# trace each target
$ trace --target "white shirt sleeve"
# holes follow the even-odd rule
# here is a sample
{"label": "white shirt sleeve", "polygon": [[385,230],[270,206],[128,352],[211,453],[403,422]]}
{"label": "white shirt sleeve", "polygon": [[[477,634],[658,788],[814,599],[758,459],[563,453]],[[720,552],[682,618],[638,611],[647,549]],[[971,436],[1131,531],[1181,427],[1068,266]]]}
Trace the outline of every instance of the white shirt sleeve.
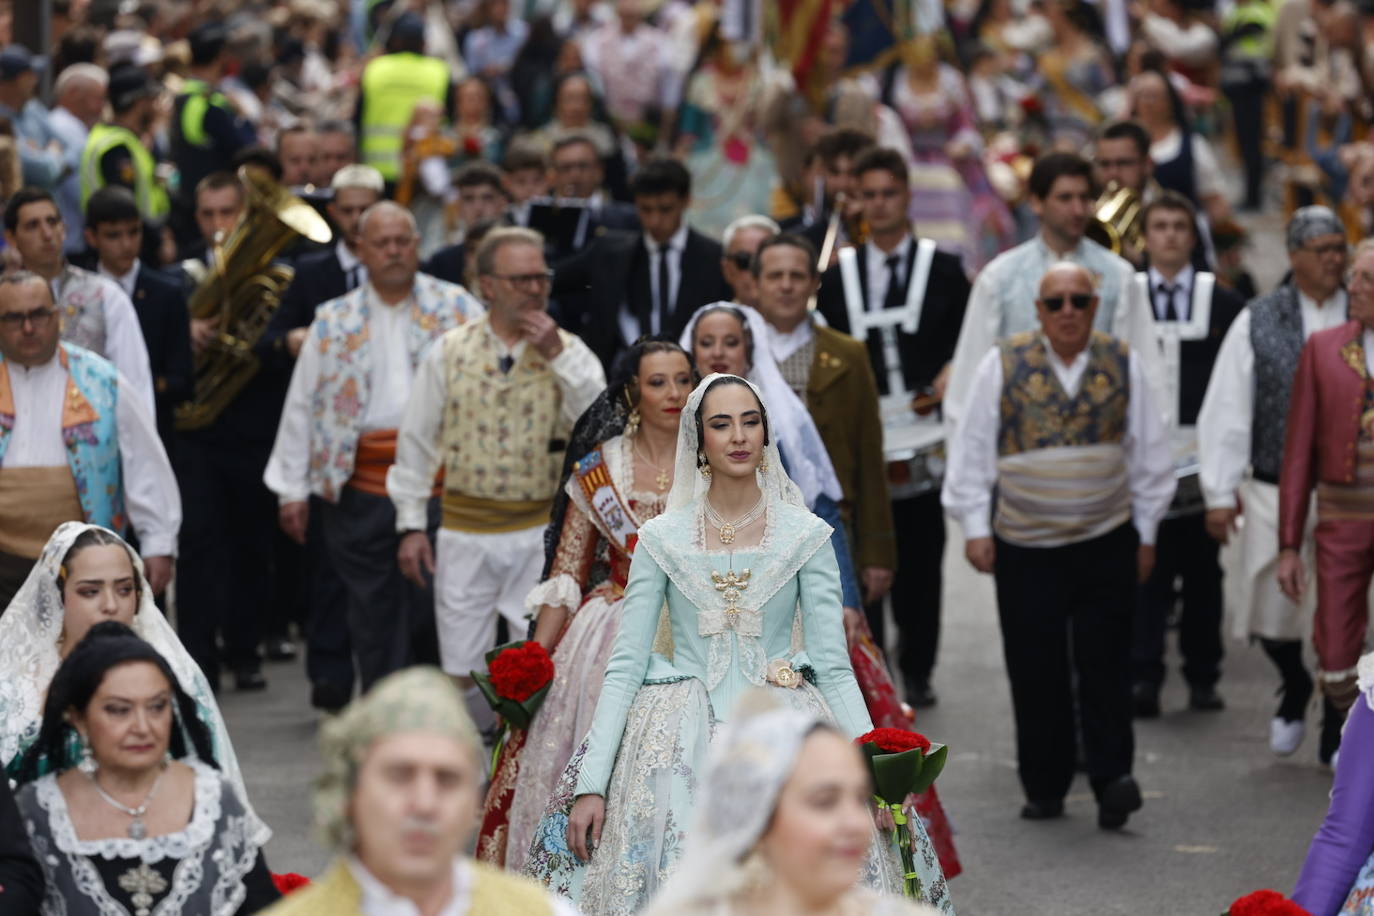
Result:
{"label": "white shirt sleeve", "polygon": [[1129,358],[1130,392],[1127,415],[1127,436],[1123,443],[1132,500],[1133,521],[1143,545],[1155,544],[1157,529],[1175,495],[1176,485],[1170,436],[1157,407],[1157,396],[1146,380],[1141,362],[1133,352]]}
{"label": "white shirt sleeve", "polygon": [[427,526],[427,509],[440,459],[439,444],[445,405],[448,397],[444,367],[444,347],[437,342],[431,346],[418,367],[409,402],[398,431],[396,461],[387,473],[387,490],[396,510],[397,531],[425,530]]}
{"label": "white shirt sleeve", "polygon": [[156,411],[151,367],[146,345],[136,312],[129,298],[115,282],[107,280],[103,301],[103,311],[105,322],[105,357],[113,364],[129,383],[131,391],[141,398],[148,413],[154,416]]}
{"label": "white shirt sleeve", "polygon": [[1252,424],[1254,355],[1250,340],[1250,313],[1248,307],[1238,315],[1227,332],[1214,365],[1197,421],[1201,488],[1208,509],[1236,507],[1236,493],[1249,463]]}
{"label": "white shirt sleeve", "polygon": [[1217,53],[1218,42],[1216,34],[1208,27],[1200,23],[1195,23],[1186,28],[1181,28],[1170,19],[1156,14],[1147,14],[1141,22],[1141,31],[1152,45],[1168,54],[1170,58],[1189,65],[1198,65],[1210,62]]}
{"label": "white shirt sleeve", "polygon": [[1199,199],[1226,194],[1226,186],[1221,167],[1211,144],[1202,136],[1192,133],[1191,150],[1193,157],[1197,192]]}
{"label": "white shirt sleeve", "polygon": [[998,279],[986,269],[977,276],[970,294],[951,365],[950,375],[943,404],[944,415],[951,440],[962,417],[970,394],[977,368],[997,341],[1000,315],[995,291]]}
{"label": "white shirt sleeve", "polygon": [[999,420],[1000,394],[1003,383],[1001,361],[998,349],[994,347],[986,351],[975,367],[963,420],[949,438],[949,453],[941,499],[945,511],[959,522],[967,539],[990,537],[992,495],[997,479],[997,454],[996,443]]}
{"label": "white shirt sleeve", "polygon": [[133,528],[139,539],[142,554],[146,557],[175,555],[182,513],[178,484],[157,431],[153,414],[145,408],[139,392],[120,371],[117,379],[118,391],[116,412],[117,434],[123,480],[125,505]]}
{"label": "white shirt sleeve", "polygon": [[581,339],[574,336],[570,341],[566,341],[563,350],[550,364],[562,396],[561,416],[565,422],[572,424],[576,422],[607,385],[601,363]]}
{"label": "white shirt sleeve", "polygon": [[318,384],[319,368],[319,352],[312,333],[307,333],[306,343],[301,349],[292,374],[272,451],[263,476],[265,485],[278,496],[280,505],[307,500],[310,494],[309,467],[311,444],[311,402]]}

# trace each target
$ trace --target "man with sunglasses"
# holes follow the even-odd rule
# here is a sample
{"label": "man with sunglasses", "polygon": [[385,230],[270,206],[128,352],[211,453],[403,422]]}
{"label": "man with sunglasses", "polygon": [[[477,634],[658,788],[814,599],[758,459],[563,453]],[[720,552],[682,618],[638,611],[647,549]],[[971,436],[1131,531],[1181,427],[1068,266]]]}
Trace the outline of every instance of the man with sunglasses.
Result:
{"label": "man with sunglasses", "polygon": [[1078,725],[1080,720],[1088,773],[1099,807],[1099,827],[1119,829],[1142,801],[1131,772],[1134,747],[1129,663],[1135,590],[1153,569],[1155,534],[1175,492],[1170,438],[1136,352],[1120,341],[1093,329],[1099,302],[1090,272],[1082,265],[1061,261],[1044,274],[1035,306],[1041,329],[1013,334],[983,355],[976,367],[965,416],[952,440],[941,502],[964,528],[967,560],[980,572],[994,574],[1017,732],[1019,771],[1027,802],[1021,813],[1027,820],[1059,817],[1074,775]]}
{"label": "man with sunglasses", "polygon": [[752,274],[752,265],[758,249],[763,243],[781,232],[779,224],[766,216],[754,214],[741,217],[728,225],[722,236],[723,256],[721,262],[722,276],[733,293],[732,301],[757,309],[759,297],[758,285]]}
{"label": "man with sunglasses", "polygon": [[1280,479],[1278,582],[1286,595],[1298,602],[1310,586],[1302,557],[1312,493],[1316,492],[1316,579],[1317,606],[1314,621],[1314,641],[1322,673],[1323,692],[1343,717],[1359,696],[1356,667],[1363,652],[1369,612],[1368,596],[1374,572],[1374,241],[1366,240],[1357,247],[1348,285],[1349,322],[1311,335],[1304,347],[1293,383]]}
{"label": "man with sunglasses", "polygon": [[1129,344],[1140,360],[1148,380],[1155,385],[1161,377],[1152,314],[1133,280],[1135,270],[1129,262],[1085,237],[1095,202],[1092,165],[1076,154],[1057,152],[1042,157],[1035,164],[1028,182],[1030,207],[1041,222],[1037,236],[993,259],[977,276],[968,301],[943,400],[945,419],[952,427],[960,423],[976,366],[997,341],[1011,334],[1035,329],[1037,285],[1050,265],[1065,259],[1082,265],[1094,278],[1100,305],[1096,310],[1096,328]]}
{"label": "man with sunglasses", "polygon": [[[477,250],[477,273],[488,312],[442,335],[421,360],[398,436],[396,459],[387,476],[387,490],[396,510],[396,527],[402,534],[397,557],[403,575],[421,587],[432,575],[441,664],[466,690],[473,713],[490,722],[490,713],[469,673],[486,669],[485,653],[494,646],[499,613],[517,638],[528,626],[525,598],[537,583],[544,563],[543,539],[573,425],[607,384],[599,360],[582,340],[558,326],[547,312],[551,275],[544,259],[544,237],[526,228],[504,227],[488,232]],[[442,522],[433,548],[425,531],[436,472],[443,468]]]}
{"label": "man with sunglasses", "polygon": [[[1323,206],[1308,206],[1295,211],[1285,230],[1291,272],[1274,292],[1253,300],[1231,325],[1217,357],[1198,418],[1200,482],[1207,509],[1205,520],[1209,534],[1225,545],[1237,532],[1240,539],[1240,568],[1231,578],[1231,602],[1237,609],[1233,631],[1242,638],[1256,638],[1282,676],[1282,696],[1270,726],[1270,749],[1280,757],[1295,753],[1305,737],[1305,713],[1314,685],[1303,663],[1302,649],[1314,603],[1312,589],[1295,601],[1280,590],[1276,576],[1279,564],[1279,479],[1284,460],[1285,432],[1292,386],[1304,342],[1318,331],[1340,326],[1347,321],[1347,296],[1343,282],[1348,257],[1344,226],[1334,212]],[[1336,750],[1344,715],[1326,699],[1318,757],[1325,764]],[[1304,532],[1299,554],[1311,568],[1311,530]],[[1339,684],[1343,673],[1335,670],[1333,683]],[[1243,511],[1245,525],[1236,524]]]}
{"label": "man with sunglasses", "polygon": [[[418,234],[413,214],[392,202],[373,203],[359,218],[354,240],[364,279],[358,287],[315,308],[296,361],[264,482],[277,496],[279,525],[292,540],[305,545],[308,536],[320,539],[326,573],[316,585],[340,581],[345,596],[337,607],[312,606],[307,659],[314,707],[337,711],[350,700],[356,673],[364,691],[383,676],[414,662],[412,631],[431,614],[432,595],[405,582],[397,567],[396,513],[386,491],[386,473],[395,459],[397,430],[411,394],[415,368],[429,345],[446,331],[482,314],[482,305],[463,288],[418,272]],[[418,528],[432,535],[437,519],[437,502],[429,515]],[[409,622],[398,626],[397,614]]]}
{"label": "man with sunglasses", "polygon": [[0,273],[0,415],[9,415],[0,426],[0,607],[7,605],[24,581],[54,529],[64,521],[86,521],[126,534],[130,520],[139,540],[151,589],[160,594],[170,581],[182,513],[176,481],[143,396],[108,360],[82,347],[61,340],[62,321],[45,278],[34,272],[19,270]]}

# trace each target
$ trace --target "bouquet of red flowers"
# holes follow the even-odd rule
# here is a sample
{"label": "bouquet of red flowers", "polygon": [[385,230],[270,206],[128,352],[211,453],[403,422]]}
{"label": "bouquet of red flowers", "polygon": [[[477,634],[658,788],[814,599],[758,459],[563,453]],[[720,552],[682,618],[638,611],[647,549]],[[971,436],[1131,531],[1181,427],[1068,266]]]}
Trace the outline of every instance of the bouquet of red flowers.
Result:
{"label": "bouquet of red flowers", "polygon": [[943,769],[948,753],[948,746],[935,744],[919,733],[893,728],[878,728],[860,736],[856,741],[868,762],[879,804],[890,809],[897,831],[898,844],[905,872],[904,887],[907,896],[919,897],[922,890],[914,868],[911,830],[905,800],[911,795],[926,791]]}
{"label": "bouquet of red flowers", "polygon": [[296,873],[271,873],[271,879],[278,892],[284,896],[310,884],[310,880]]}
{"label": "bouquet of red flowers", "polygon": [[486,654],[488,672],[471,672],[489,705],[513,727],[527,729],[543,700],[554,676],[554,665],[546,650],[536,641],[518,641],[497,647]]}
{"label": "bouquet of red flowers", "polygon": [[1267,889],[1253,892],[1234,901],[1222,916],[1312,916],[1306,909],[1275,891]]}

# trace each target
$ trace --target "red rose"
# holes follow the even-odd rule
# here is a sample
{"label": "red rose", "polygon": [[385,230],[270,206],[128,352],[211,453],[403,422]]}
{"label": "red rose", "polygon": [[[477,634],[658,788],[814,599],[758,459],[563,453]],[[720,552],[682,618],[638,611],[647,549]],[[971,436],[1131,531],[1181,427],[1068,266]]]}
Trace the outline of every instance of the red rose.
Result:
{"label": "red rose", "polygon": [[507,649],[496,656],[489,665],[489,675],[492,686],[501,697],[519,702],[526,700],[550,682],[554,673],[554,664],[545,649],[538,642],[528,641],[521,645]]}
{"label": "red rose", "polygon": [[481,140],[473,135],[466,135],[463,140],[464,153],[470,157],[480,156],[482,150]]}
{"label": "red rose", "polygon": [[867,733],[854,740],[859,745],[874,743],[883,751],[889,753],[898,753],[919,748],[923,754],[929,752],[931,743],[926,737],[918,733],[894,728],[878,728]]}
{"label": "red rose", "polygon": [[1228,909],[1228,916],[1311,916],[1307,910],[1273,890],[1266,889],[1253,892],[1237,899]]}
{"label": "red rose", "polygon": [[280,874],[272,873],[271,878],[278,892],[285,895],[310,884],[310,880],[301,875],[294,873],[286,873]]}

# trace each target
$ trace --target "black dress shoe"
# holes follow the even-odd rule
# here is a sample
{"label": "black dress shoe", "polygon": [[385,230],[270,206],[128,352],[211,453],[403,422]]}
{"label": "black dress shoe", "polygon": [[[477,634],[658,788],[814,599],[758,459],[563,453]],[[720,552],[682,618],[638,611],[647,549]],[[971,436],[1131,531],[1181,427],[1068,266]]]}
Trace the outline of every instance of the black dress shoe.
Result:
{"label": "black dress shoe", "polygon": [[1324,701],[1324,713],[1322,718],[1318,752],[1319,762],[1323,765],[1330,765],[1333,757],[1339,748],[1341,741],[1341,733],[1345,719],[1345,714],[1339,712],[1328,701]]}
{"label": "black dress shoe", "polygon": [[1133,711],[1133,716],[1138,719],[1157,718],[1160,714],[1159,689],[1157,685],[1144,682],[1138,682],[1132,687]]}
{"label": "black dress shoe", "polygon": [[907,681],[905,689],[906,702],[914,708],[921,709],[934,707],[938,701],[937,695],[933,691],[928,682]]}
{"label": "black dress shoe", "polygon": [[273,661],[289,661],[295,659],[297,654],[296,646],[287,638],[270,638],[264,641],[264,653],[267,659]]}
{"label": "black dress shoe", "polygon": [[1189,709],[1197,711],[1219,711],[1225,709],[1226,703],[1213,686],[1198,688],[1190,689]]}
{"label": "black dress shoe", "polygon": [[312,707],[328,713],[336,713],[343,709],[351,699],[350,692],[336,684],[322,681],[312,685],[311,700]]}
{"label": "black dress shoe", "polygon": [[1131,775],[1127,774],[1117,778],[1106,785],[1099,795],[1099,807],[1098,824],[1101,829],[1119,829],[1125,825],[1130,814],[1142,807],[1143,802],[1138,785]]}
{"label": "black dress shoe", "polygon": [[265,689],[268,685],[264,676],[259,669],[242,669],[234,672],[235,688],[241,691],[257,691]]}
{"label": "black dress shoe", "polygon": [[1064,804],[1062,800],[1044,800],[1038,801],[1030,800],[1021,808],[1020,818],[1031,820],[1046,820],[1062,817],[1064,812]]}

